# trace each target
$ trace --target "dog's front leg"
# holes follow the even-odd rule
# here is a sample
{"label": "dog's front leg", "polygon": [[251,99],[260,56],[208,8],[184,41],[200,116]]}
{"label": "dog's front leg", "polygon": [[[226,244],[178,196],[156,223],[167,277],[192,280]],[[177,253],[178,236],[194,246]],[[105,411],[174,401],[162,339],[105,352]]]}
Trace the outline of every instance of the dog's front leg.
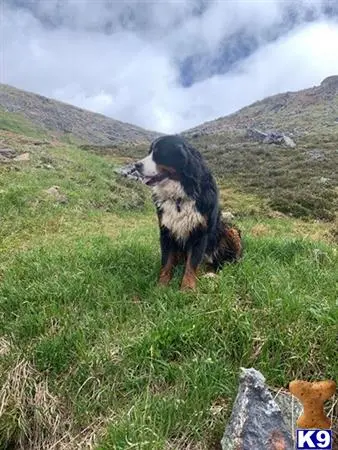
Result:
{"label": "dog's front leg", "polygon": [[188,251],[186,264],[185,271],[182,282],[181,287],[182,290],[191,289],[195,289],[196,285],[197,277],[197,272],[200,265],[203,259],[205,252],[207,244],[207,235],[203,236],[192,244]]}
{"label": "dog's front leg", "polygon": [[177,262],[176,248],[172,239],[169,234],[168,230],[161,228],[160,238],[161,250],[161,266],[159,278],[159,284],[164,285],[168,284],[172,278],[174,268]]}

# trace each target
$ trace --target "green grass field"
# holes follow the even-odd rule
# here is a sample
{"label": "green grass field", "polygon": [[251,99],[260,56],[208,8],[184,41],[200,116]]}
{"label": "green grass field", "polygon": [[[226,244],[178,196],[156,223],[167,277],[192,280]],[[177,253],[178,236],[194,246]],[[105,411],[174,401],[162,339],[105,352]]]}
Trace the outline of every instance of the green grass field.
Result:
{"label": "green grass field", "polygon": [[[166,449],[217,449],[236,394],[240,367],[254,367],[262,371],[271,387],[286,387],[293,378],[315,379],[336,378],[338,371],[337,335],[337,290],[338,258],[329,223],[275,217],[261,198],[239,192],[234,186],[222,186],[222,202],[235,212],[245,240],[245,256],[238,265],[227,266],[216,279],[200,279],[196,293],[179,292],[179,272],[169,288],[159,288],[156,283],[159,266],[159,251],[157,222],[147,189],[134,182],[118,179],[113,172],[114,166],[122,161],[108,156],[101,157],[62,143],[45,144],[35,148],[33,140],[6,131],[2,133],[1,143],[31,153],[30,162],[0,164],[0,448],[7,449]],[[44,192],[50,187],[57,185],[65,201]],[[43,166],[47,158],[50,168]]]}

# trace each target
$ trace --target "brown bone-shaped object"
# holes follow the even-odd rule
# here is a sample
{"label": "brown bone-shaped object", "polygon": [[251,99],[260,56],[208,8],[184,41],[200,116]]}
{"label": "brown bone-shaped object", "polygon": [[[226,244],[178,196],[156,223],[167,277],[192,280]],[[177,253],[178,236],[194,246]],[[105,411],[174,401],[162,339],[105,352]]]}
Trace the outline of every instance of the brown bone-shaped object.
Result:
{"label": "brown bone-shaped object", "polygon": [[297,427],[307,429],[311,428],[322,429],[329,429],[331,426],[331,420],[326,415],[324,411],[324,402],[328,400],[336,391],[336,384],[334,381],[328,380],[317,382],[310,382],[298,380],[295,380],[289,383],[289,389],[292,394],[299,399],[303,406],[303,412],[297,421]]}

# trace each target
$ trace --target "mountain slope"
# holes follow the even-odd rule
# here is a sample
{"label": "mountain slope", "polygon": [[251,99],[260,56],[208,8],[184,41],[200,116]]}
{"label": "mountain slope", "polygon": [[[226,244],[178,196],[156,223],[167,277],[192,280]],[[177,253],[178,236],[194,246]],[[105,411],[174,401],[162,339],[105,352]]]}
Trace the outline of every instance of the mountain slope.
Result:
{"label": "mountain slope", "polygon": [[227,132],[236,132],[251,127],[263,129],[265,132],[272,129],[288,132],[301,139],[308,134],[318,133],[322,135],[327,133],[338,136],[338,76],[332,76],[327,78],[318,86],[296,92],[288,92],[275,95],[256,102],[228,116],[219,118],[215,120],[205,123],[186,131],[182,134],[189,136],[199,134],[217,134]]}
{"label": "mountain slope", "polygon": [[36,94],[24,91],[1,83],[0,88],[0,108],[6,112],[19,114],[40,129],[46,129],[60,135],[71,135],[81,142],[97,145],[107,145],[120,142],[129,143],[149,142],[159,135],[158,133],[146,130],[131,124],[121,122],[105,116],[85,110]]}
{"label": "mountain slope", "polygon": [[[245,256],[239,264],[228,265],[214,278],[200,277],[196,293],[179,292],[182,269],[178,270],[168,288],[156,286],[160,262],[158,222],[148,187],[116,175],[113,170],[126,159],[105,155],[94,155],[71,144],[54,140],[38,140],[25,134],[26,125],[17,119],[12,130],[0,132],[0,150],[29,158],[6,158],[0,164],[0,449],[31,450],[130,449],[157,450],[218,449],[238,388],[238,376],[241,367],[255,367],[262,371],[273,391],[277,392],[297,376],[302,379],[334,379],[338,371],[336,283],[338,270],[338,257],[329,233],[331,223],[303,221],[282,216],[268,217],[261,208],[255,217],[251,213],[252,198],[232,189],[226,178],[226,207],[230,198],[237,213],[236,223],[242,231],[245,242]],[[332,412],[335,399],[327,405]],[[123,144],[115,147],[123,153]]]}
{"label": "mountain slope", "polygon": [[[229,116],[206,123],[182,133],[184,137],[202,152],[213,172],[220,182],[228,186],[234,186],[249,195],[256,195],[266,201],[269,207],[285,214],[297,217],[336,221],[338,234],[337,212],[338,208],[338,130],[338,75],[324,79],[320,86],[292,93],[280,94],[255,103]],[[273,130],[291,134],[296,144],[295,148],[255,141],[246,134],[249,127],[255,127],[265,132]],[[127,156],[135,159],[145,154],[147,150],[145,145],[117,148],[96,148],[95,151]],[[224,199],[227,207],[231,206],[231,199]]]}

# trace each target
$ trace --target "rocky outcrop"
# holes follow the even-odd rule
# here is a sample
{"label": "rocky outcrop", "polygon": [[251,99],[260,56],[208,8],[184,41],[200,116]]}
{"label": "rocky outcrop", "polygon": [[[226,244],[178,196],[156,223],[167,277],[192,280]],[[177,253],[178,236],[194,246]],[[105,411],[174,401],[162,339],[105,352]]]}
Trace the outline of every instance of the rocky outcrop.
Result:
{"label": "rocky outcrop", "polygon": [[141,175],[136,169],[134,165],[135,164],[130,164],[123,167],[116,169],[115,168],[115,173],[116,173],[128,178],[140,181],[142,180],[142,176]]}
{"label": "rocky outcrop", "polygon": [[[251,367],[250,369],[242,369],[239,388],[230,419],[221,442],[222,450],[291,450],[294,448],[293,437],[293,416],[298,417],[301,408],[298,403],[298,401],[289,395],[284,394],[283,399],[277,402],[265,384],[265,378],[261,373]],[[298,409],[292,411],[291,404],[296,404]]]}
{"label": "rocky outcrop", "polygon": [[268,144],[282,145],[293,148],[296,146],[295,142],[288,136],[282,133],[276,132],[275,131],[266,133],[257,129],[253,128],[249,128],[246,133],[246,137],[253,140]]}

